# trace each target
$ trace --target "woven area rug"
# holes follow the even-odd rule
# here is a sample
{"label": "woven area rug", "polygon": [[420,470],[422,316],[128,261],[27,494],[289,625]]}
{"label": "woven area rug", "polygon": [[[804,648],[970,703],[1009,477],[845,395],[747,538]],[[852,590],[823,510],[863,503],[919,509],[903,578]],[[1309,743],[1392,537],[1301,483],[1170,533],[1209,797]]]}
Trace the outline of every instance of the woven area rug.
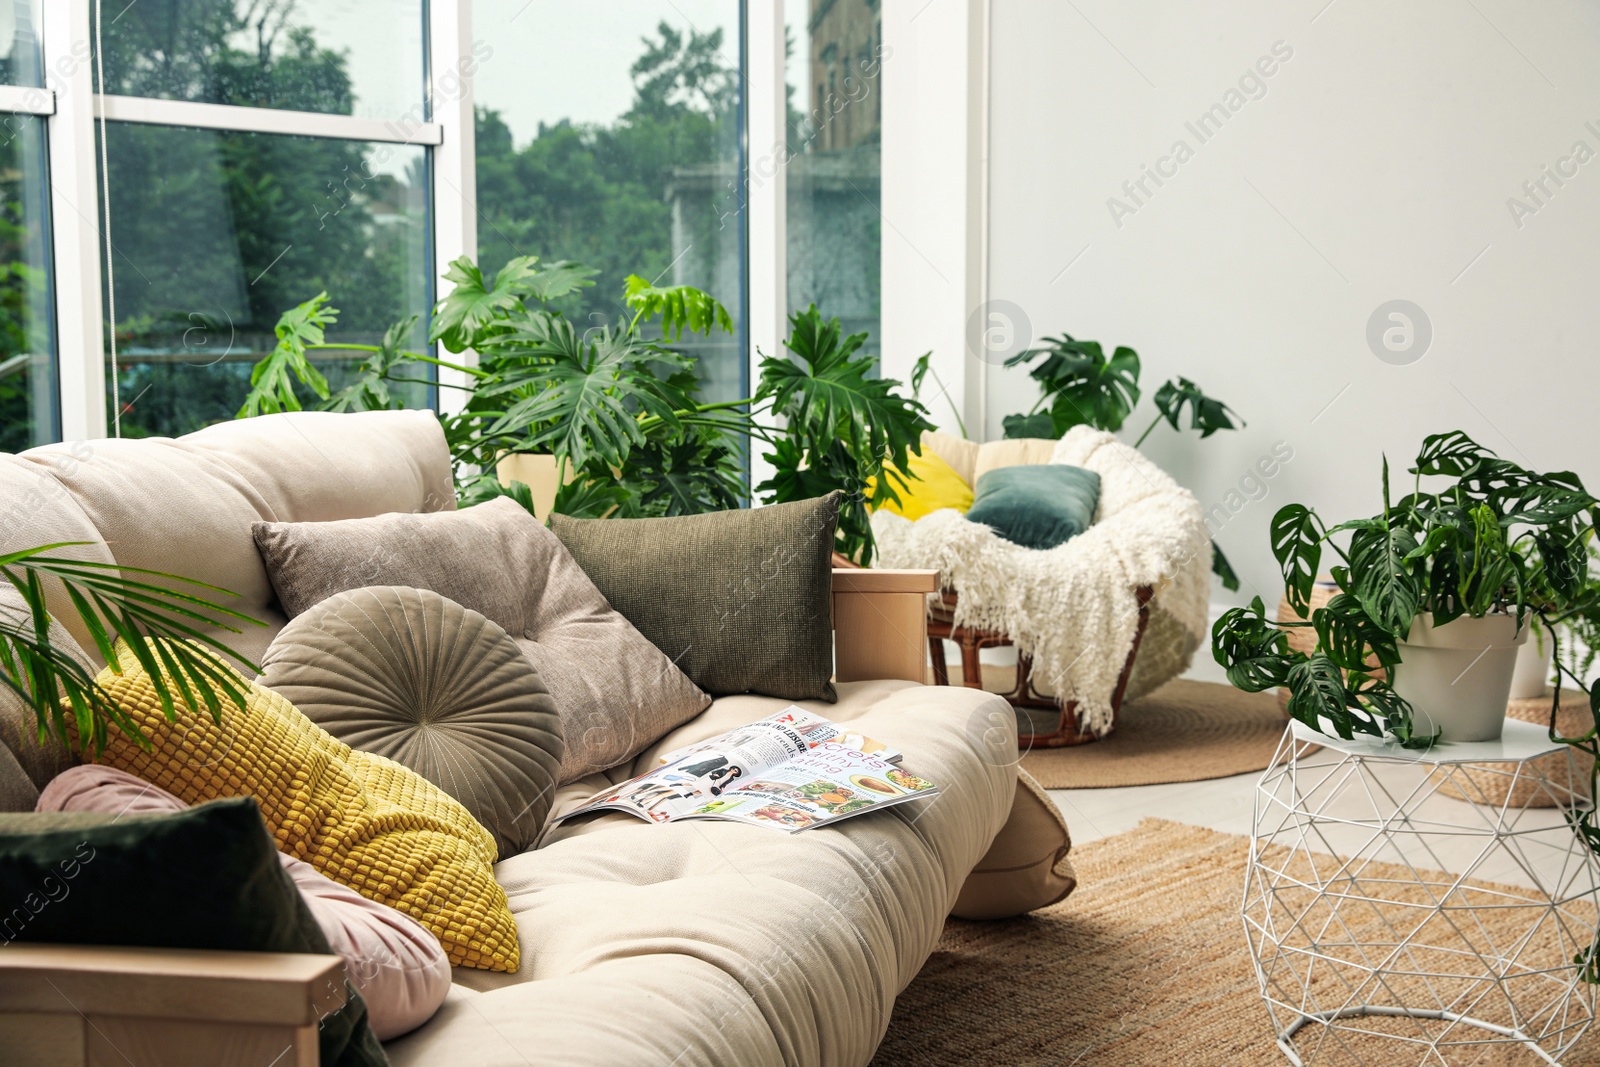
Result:
{"label": "woven area rug", "polygon": [[1285,718],[1272,693],[1248,694],[1224,684],[1178,679],[1121,709],[1115,731],[1100,741],[1064,748],[1032,750],[1024,756],[1023,765],[1045,788],[1087,788],[1146,785],[1196,781],[1262,771],[1269,765],[1285,727]]}
{"label": "woven area rug", "polygon": [[[1145,820],[1134,830],[1073,850],[1081,887],[1063,903],[1022,918],[990,923],[950,920],[933,956],[900,998],[873,1067],[985,1064],[1117,1067],[1281,1067],[1287,1062],[1274,1043],[1268,1015],[1258,995],[1239,912],[1249,839],[1159,820]],[[1420,1056],[1390,1042],[1363,1037],[1355,1051],[1374,1067],[1419,1063]],[[1600,1065],[1600,1033],[1592,1032],[1563,1062],[1569,1067]],[[1520,1050],[1458,1061],[1480,1067],[1541,1062]],[[1491,932],[1510,939],[1519,919],[1479,912]],[[1354,1063],[1350,1056],[1329,1044],[1310,1062],[1317,1065]]]}

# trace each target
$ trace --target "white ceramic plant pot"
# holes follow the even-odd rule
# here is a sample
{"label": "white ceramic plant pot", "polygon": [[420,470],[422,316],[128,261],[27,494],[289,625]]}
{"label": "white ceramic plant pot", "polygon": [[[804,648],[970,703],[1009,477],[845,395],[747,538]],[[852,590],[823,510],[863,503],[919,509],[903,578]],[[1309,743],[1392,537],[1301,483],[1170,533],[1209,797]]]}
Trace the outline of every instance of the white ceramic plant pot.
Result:
{"label": "white ceramic plant pot", "polygon": [[1394,670],[1394,689],[1413,706],[1416,733],[1423,737],[1439,729],[1443,741],[1479,741],[1499,739],[1503,728],[1512,678],[1519,649],[1528,641],[1528,627],[1517,630],[1515,615],[1492,615],[1482,618],[1460,617],[1436,628],[1429,613],[1416,616],[1406,641],[1398,643],[1401,662]]}
{"label": "white ceramic plant pot", "polygon": [[1550,695],[1553,643],[1547,633],[1542,631],[1533,635],[1520,646],[1516,659],[1509,695],[1512,700],[1537,698]]}

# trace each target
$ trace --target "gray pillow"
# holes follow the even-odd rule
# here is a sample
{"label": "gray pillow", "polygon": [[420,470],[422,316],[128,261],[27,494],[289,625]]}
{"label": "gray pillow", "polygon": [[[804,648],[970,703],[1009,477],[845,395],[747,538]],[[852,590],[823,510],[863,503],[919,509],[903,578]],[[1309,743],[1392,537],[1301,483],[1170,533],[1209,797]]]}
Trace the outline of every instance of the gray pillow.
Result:
{"label": "gray pillow", "polygon": [[717,695],[751,692],[786,699],[837,700],[832,683],[831,558],[841,493],[835,492],[824,497],[760,508],[670,518],[581,520],[553,514],[551,527],[609,602],[702,688]]}
{"label": "gray pillow", "polygon": [[559,715],[542,679],[504,630],[480,614],[430,591],[403,587],[370,587],[334,595],[299,615],[278,634],[264,656],[259,683],[279,693],[330,734],[356,749],[380,755],[409,767],[457,799],[494,837],[502,860],[534,846],[549,811],[565,747]]}
{"label": "gray pillow", "polygon": [[562,720],[566,746],[561,772],[561,784],[620,764],[707,707],[711,699],[613,608],[554,535],[514,501],[504,497],[460,511],[391,515],[316,523],[255,523],[255,540],[286,614],[294,618],[333,594],[374,584],[426,588],[478,612],[507,631],[540,674]]}

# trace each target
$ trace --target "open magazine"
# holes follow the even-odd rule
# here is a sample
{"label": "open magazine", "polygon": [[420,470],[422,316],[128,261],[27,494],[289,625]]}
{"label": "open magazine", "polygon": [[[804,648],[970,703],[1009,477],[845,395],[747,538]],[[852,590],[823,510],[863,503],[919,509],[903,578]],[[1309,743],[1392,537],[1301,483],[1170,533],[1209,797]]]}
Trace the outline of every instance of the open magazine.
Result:
{"label": "open magazine", "polygon": [[658,768],[605,791],[554,821],[602,810],[623,811],[654,822],[672,822],[689,819],[722,819],[794,832],[832,823],[868,811],[937,795],[938,787],[897,767],[902,754],[845,727],[792,706],[776,715],[666,754]]}

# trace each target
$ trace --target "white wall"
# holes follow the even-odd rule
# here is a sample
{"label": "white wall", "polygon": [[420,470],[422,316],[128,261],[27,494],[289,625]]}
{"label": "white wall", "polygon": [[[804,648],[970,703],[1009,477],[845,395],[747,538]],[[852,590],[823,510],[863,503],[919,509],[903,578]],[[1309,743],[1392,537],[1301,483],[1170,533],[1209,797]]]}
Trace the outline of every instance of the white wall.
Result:
{"label": "white wall", "polygon": [[983,24],[988,0],[883,0],[884,43],[890,50],[883,63],[882,240],[882,362],[885,375],[905,381],[913,364],[925,351],[934,353],[930,365],[947,388],[946,398],[929,379],[921,395],[936,420],[954,431],[953,403],[969,424],[981,420],[983,374],[965,357],[964,338],[969,312],[982,299],[984,198],[983,70],[987,55]]}
{"label": "white wall", "polygon": [[[1216,534],[1255,593],[1274,604],[1282,590],[1265,534],[1272,511],[1292,499],[1314,504],[1331,520],[1377,510],[1380,452],[1403,471],[1426,433],[1460,428],[1520,464],[1576,470],[1593,489],[1600,484],[1596,274],[1600,248],[1600,155],[1585,164],[1534,213],[1515,222],[1506,201],[1582,142],[1600,154],[1600,7],[1571,0],[1534,4],[1502,0],[1313,0],[1292,4],[1247,0],[1206,7],[1135,0],[993,0],[989,196],[989,295],[1023,307],[1036,337],[1061,331],[1139,350],[1149,391],[1172,374],[1185,374],[1241,412],[1249,428],[1203,441],[1159,429],[1145,448],[1210,507],[1223,502],[1279,440],[1294,454],[1265,486],[1266,499],[1241,505]],[[1365,341],[1367,319],[1380,304],[1398,297],[1419,304],[1433,324],[1432,347],[1411,366],[1381,363]],[[1184,127],[1227,93],[1278,42],[1293,55],[1275,65],[1261,98],[1246,101],[1206,144]],[[1032,384],[1019,371],[987,367],[987,436],[999,437],[1001,416],[1032,404]],[[1136,206],[1121,189],[1183,139],[1195,153]],[[1106,203],[1114,195],[1137,209],[1116,223]],[[1131,421],[1141,428],[1153,411],[1147,400]]]}

